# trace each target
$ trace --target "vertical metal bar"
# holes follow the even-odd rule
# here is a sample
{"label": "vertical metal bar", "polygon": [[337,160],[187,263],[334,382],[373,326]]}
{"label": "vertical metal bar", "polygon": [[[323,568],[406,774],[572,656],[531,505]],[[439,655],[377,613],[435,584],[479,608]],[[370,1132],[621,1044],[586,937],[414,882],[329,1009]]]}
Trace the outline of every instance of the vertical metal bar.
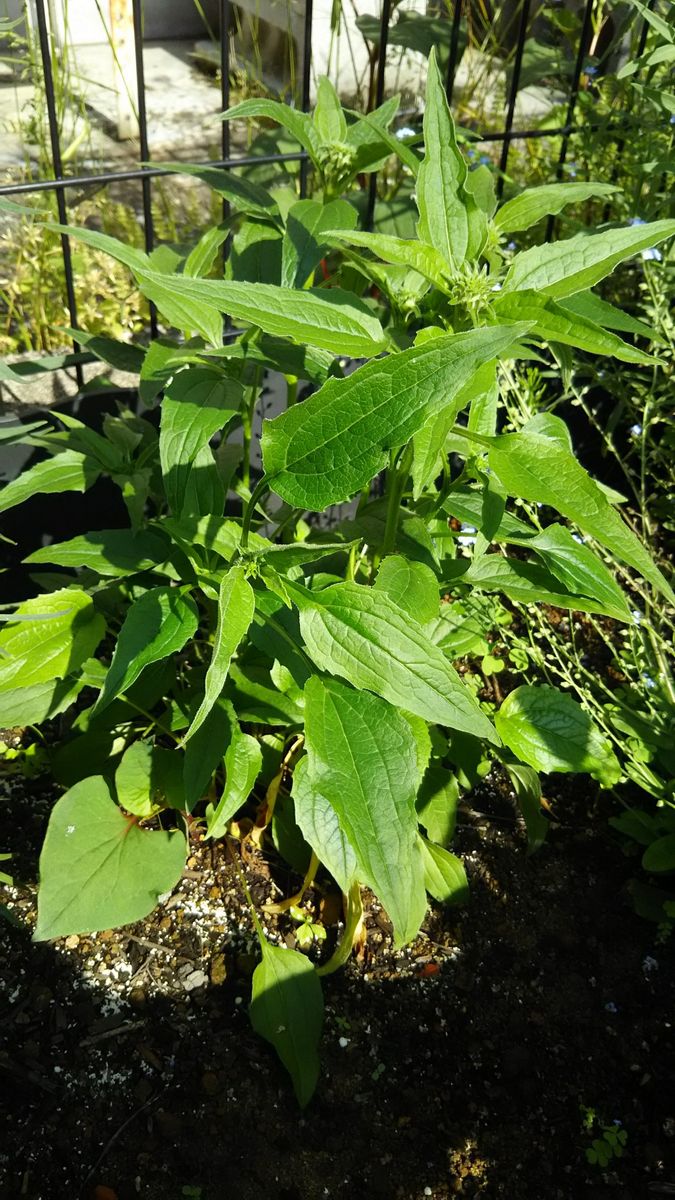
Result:
{"label": "vertical metal bar", "polygon": [[[150,158],[148,141],[143,54],[143,27],[142,0],[132,0],[133,10],[134,48],[138,105],[138,112],[140,151],[141,163],[147,163]],[[152,186],[150,177],[144,176],[142,180],[145,249],[148,254],[152,251],[154,244],[154,228],[152,212]],[[154,339],[158,335],[157,318],[157,309],[151,301],[150,312],[151,335]]]}
{"label": "vertical metal bar", "polygon": [[[221,77],[221,103],[224,112],[230,107],[230,81],[229,77],[230,61],[230,48],[229,37],[231,6],[230,0],[220,0],[220,55]],[[223,162],[230,158],[230,122],[223,120],[221,124],[221,153]],[[222,264],[224,269],[228,257],[230,245],[229,236],[222,246]],[[222,218],[224,222],[230,216],[230,202],[224,197],[222,203]],[[225,315],[223,324],[224,334],[230,329],[231,323],[229,316]]]}
{"label": "vertical metal bar", "polygon": [[[303,111],[308,112],[310,105],[311,83],[312,32],[313,26],[313,0],[305,0],[305,10],[303,36],[302,74],[301,105]],[[300,168],[300,193],[302,198],[306,197],[309,165],[307,159],[303,159]]]}
{"label": "vertical metal bar", "polygon": [[505,127],[499,166],[500,176],[497,182],[497,196],[501,198],[505,182],[504,177],[506,172],[511,142],[510,134],[513,128],[517,96],[519,89],[523,55],[528,30],[530,10],[530,0],[522,0],[517,42],[515,54],[505,122]]}
{"label": "vertical metal bar", "polygon": [[[50,144],[55,179],[63,179],[58,121],[56,109],[54,81],[52,68],[50,39],[46,17],[44,0],[35,0],[35,9],[44,82]],[[77,328],[77,310],[70,243],[67,235],[61,234],[61,244],[67,302],[71,327]],[[60,224],[64,225],[68,222],[64,188],[56,189],[57,210]],[[81,366],[76,364],[76,376],[78,387],[82,386],[84,380]],[[80,346],[73,340],[73,350],[78,353]]]}
{"label": "vertical metal bar", "polygon": [[[391,0],[382,0],[382,5],[380,23],[380,34],[378,48],[378,64],[376,84],[375,109],[383,103],[386,75],[386,60],[388,44],[388,33],[391,14]],[[377,192],[377,177],[376,172],[371,172],[369,179],[369,187],[365,221],[366,230],[372,230]]]}
{"label": "vertical metal bar", "polygon": [[[574,118],[580,87],[580,82],[585,58],[587,53],[592,25],[592,19],[595,0],[587,0],[573,76],[568,104],[565,123],[566,132],[563,136],[555,175],[558,180],[562,179],[569,143],[569,132]],[[547,225],[546,241],[551,240],[554,230],[556,220],[555,216],[550,216]]]}
{"label": "vertical metal bar", "polygon": [[451,104],[457,66],[462,9],[462,0],[455,0],[448,62],[446,78],[446,92],[449,104]]}

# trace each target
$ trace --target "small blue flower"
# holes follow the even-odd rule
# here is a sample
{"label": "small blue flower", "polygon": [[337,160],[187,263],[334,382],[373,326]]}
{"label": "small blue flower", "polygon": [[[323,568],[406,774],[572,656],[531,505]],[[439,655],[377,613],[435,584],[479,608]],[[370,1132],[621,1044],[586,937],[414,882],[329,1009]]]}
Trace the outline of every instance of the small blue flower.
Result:
{"label": "small blue flower", "polygon": [[395,135],[398,140],[402,140],[406,138],[416,136],[416,131],[412,128],[404,126],[398,129]]}
{"label": "small blue flower", "polygon": [[646,224],[643,218],[638,217],[634,217],[629,220],[629,225],[634,226],[638,226]]}
{"label": "small blue flower", "polygon": [[482,154],[479,158],[479,163],[483,165],[489,165],[491,160],[488,155]]}
{"label": "small blue flower", "polygon": [[598,69],[596,66],[589,65],[583,69],[583,73],[585,76],[592,77],[597,75]]}
{"label": "small blue flower", "polygon": [[467,151],[467,156],[472,159],[475,158],[476,154],[475,150],[471,148],[470,147]]}
{"label": "small blue flower", "polygon": [[585,539],[580,535],[576,533],[572,533],[572,536],[575,541],[581,545],[585,544]]}
{"label": "small blue flower", "polygon": [[616,1004],[612,1001],[610,1001],[604,1005],[606,1011],[612,1014],[616,1014],[618,1011]]}
{"label": "small blue flower", "polygon": [[656,685],[655,681],[646,673],[643,673],[641,677],[647,689],[650,690],[655,689]]}
{"label": "small blue flower", "polygon": [[497,292],[501,290],[502,289],[502,285],[500,282],[496,282],[491,288],[492,293],[493,292]]}
{"label": "small blue flower", "polygon": [[671,115],[669,122],[671,125],[675,125],[675,114]]}
{"label": "small blue flower", "polygon": [[633,609],[632,614],[634,624],[638,625],[642,623],[643,616],[642,612],[638,609]]}
{"label": "small blue flower", "polygon": [[647,260],[662,261],[662,253],[657,248],[654,247],[643,250],[641,253],[642,260]]}
{"label": "small blue flower", "polygon": [[630,432],[632,436],[637,437],[641,436],[643,431],[642,424],[637,423],[630,426]]}
{"label": "small blue flower", "polygon": [[517,247],[516,242],[512,241],[510,241],[507,245],[507,250],[511,251],[515,251]]}

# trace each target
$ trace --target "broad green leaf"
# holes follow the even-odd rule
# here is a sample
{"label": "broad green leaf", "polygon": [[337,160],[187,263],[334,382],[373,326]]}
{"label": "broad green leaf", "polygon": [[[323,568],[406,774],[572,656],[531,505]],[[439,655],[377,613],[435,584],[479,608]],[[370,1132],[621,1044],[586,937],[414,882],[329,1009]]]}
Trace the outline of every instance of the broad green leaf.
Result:
{"label": "broad green leaf", "polygon": [[269,671],[263,668],[248,667],[244,672],[237,663],[233,662],[230,669],[226,692],[233,703],[239,716],[242,721],[273,726],[301,726],[303,721],[303,709],[291,696],[281,693],[273,684]]}
{"label": "broad green leaf", "polygon": [[438,615],[433,621],[426,624],[425,631],[432,642],[440,647],[451,661],[471,654],[483,656],[488,653],[489,647],[486,637],[488,630],[481,621],[476,611],[475,593],[468,600],[455,600],[451,603],[442,604]]}
{"label": "broad green leaf", "polygon": [[421,859],[416,849],[417,827],[415,801],[418,779],[416,752],[412,731],[403,717],[385,701],[366,692],[357,692],[334,680],[322,680],[315,676],[309,680],[305,688],[306,743],[309,765],[307,774],[310,788],[316,788],[336,812],[340,826],[355,854],[358,877],[370,886],[382,902],[394,926],[395,945],[402,946],[416,935],[426,910]]}
{"label": "broad green leaf", "polygon": [[56,716],[65,711],[76,699],[83,687],[87,685],[87,679],[70,675],[60,680],[47,679],[40,683],[29,686],[11,686],[7,692],[0,692],[0,728],[23,727],[40,723]]}
{"label": "broad green leaf", "polygon": [[262,961],[255,969],[252,981],[252,996],[249,1014],[254,1031],[271,1043],[291,1078],[298,1103],[304,1108],[312,1097],[318,1080],[320,1066],[318,1048],[323,1022],[323,1002],[320,982],[314,967],[305,955],[297,951],[274,946],[261,936]]}
{"label": "broad green leaf", "polygon": [[[480,528],[482,517],[483,489],[459,487],[452,490],[442,505],[443,511],[465,523]],[[521,541],[526,545],[528,537],[534,536],[536,530],[508,512],[503,513],[499,527],[493,534],[493,540],[498,542]]]}
{"label": "broad green leaf", "polygon": [[183,274],[195,278],[203,277],[209,273],[217,258],[221,248],[231,234],[230,221],[217,226],[209,228],[198,241],[185,260],[183,268]]}
{"label": "broad green leaf", "polygon": [[645,851],[642,858],[642,867],[647,871],[655,873],[675,872],[675,834],[671,833],[655,840]]}
{"label": "broad green leaf", "polygon": [[395,706],[429,721],[464,730],[492,742],[497,740],[492,724],[483,714],[469,689],[463,684],[441,650],[429,641],[420,625],[383,593],[352,583],[340,583],[319,592],[304,592],[294,584],[290,591],[300,610],[300,627],[309,655],[320,669],[346,679],[356,687],[369,689]]}
{"label": "broad green leaf", "polygon": [[558,214],[567,204],[582,203],[588,199],[599,196],[609,196],[620,190],[616,185],[594,182],[571,182],[565,182],[528,188],[501,206],[494,218],[494,227],[502,234],[520,232],[528,229],[545,216]]}
{"label": "broad green leaf", "polygon": [[226,377],[220,372],[205,366],[185,368],[177,373],[165,389],[161,407],[159,450],[165,491],[170,507],[176,516],[180,516],[184,506],[189,479],[198,453],[208,446],[209,440],[237,414],[241,401],[242,389],[239,383]]}
{"label": "broad green leaf", "polygon": [[531,333],[549,342],[555,341],[594,354],[613,356],[623,361],[653,366],[655,361],[653,357],[628,344],[615,334],[580,315],[558,305],[551,299],[529,290],[498,295],[494,302],[494,311],[498,319],[506,321],[525,320],[531,324]]}
{"label": "broad green leaf", "polygon": [[145,529],[138,532],[122,529],[92,531],[64,542],[52,544],[35,551],[23,561],[30,563],[47,563],[65,567],[90,569],[105,577],[122,577],[148,570],[166,561],[170,553],[170,545],[158,530]]}
{"label": "broad green leaf", "polygon": [[486,164],[480,164],[469,171],[464,185],[467,192],[471,194],[479,208],[483,211],[488,218],[492,218],[497,207],[497,198],[495,186],[495,174]]}
{"label": "broad green leaf", "polygon": [[497,591],[520,603],[542,603],[577,611],[610,615],[620,620],[626,620],[624,605],[607,598],[600,602],[582,593],[570,591],[548,570],[537,562],[525,562],[495,554],[489,554],[473,562],[468,571],[461,576],[462,581],[481,591],[492,592]]}
{"label": "broad green leaf", "polygon": [[561,301],[561,307],[607,329],[633,334],[647,338],[656,343],[663,342],[663,337],[653,328],[611,304],[592,292],[580,292]]}
{"label": "broad green leaf", "polygon": [[352,294],[338,288],[294,290],[267,284],[249,284],[230,281],[191,279],[184,276],[168,278],[148,271],[139,276],[139,284],[143,293],[156,302],[161,311],[166,311],[166,305],[188,304],[197,312],[205,309],[229,315],[257,326],[267,333],[286,337],[303,345],[308,344],[341,355],[356,356],[372,356],[385,348],[387,340],[378,319],[367,306]]}
{"label": "broad green leaf", "polygon": [[496,725],[502,740],[517,757],[537,770],[548,772],[582,772],[591,774],[604,787],[613,787],[618,781],[622,772],[609,742],[601,733],[589,715],[572,697],[549,686],[523,686],[510,693],[496,714]]}
{"label": "broad green leaf", "polygon": [[97,480],[101,468],[90,458],[73,450],[64,450],[24,471],[15,479],[4,486],[0,492],[0,513],[5,511],[37,494],[51,494],[69,491],[85,492]]}
{"label": "broad green leaf", "polygon": [[304,288],[320,261],[336,228],[339,232],[355,228],[358,217],[356,209],[344,200],[334,200],[325,204],[312,200],[300,200],[290,208],[287,216],[282,248],[282,267],[281,284],[288,288]]}
{"label": "broad green leaf", "polygon": [[276,220],[280,219],[278,206],[273,197],[263,188],[247,178],[237,175],[230,169],[193,165],[177,162],[152,162],[153,168],[161,168],[174,174],[179,173],[195,177],[233,204],[237,210],[251,216]]}
{"label": "broad green leaf", "polygon": [[533,853],[543,844],[549,829],[549,820],[544,816],[541,806],[542,792],[540,779],[538,773],[533,767],[523,763],[513,763],[505,762],[504,766],[510,778],[526,827],[528,843],[528,853]]}
{"label": "broad green leaf", "polygon": [[247,580],[243,566],[235,566],[223,575],[219,589],[218,606],[218,617],[212,654],[206,676],[204,697],[185,737],[186,741],[196,733],[222,692],[232,657],[252,622],[255,608],[255,599],[253,589]]}
{"label": "broad green leaf", "polygon": [[436,900],[440,903],[455,905],[467,903],[469,891],[465,869],[460,859],[449,851],[419,835],[417,840],[423,856],[425,889]]}
{"label": "broad green leaf", "polygon": [[140,829],[134,818],[126,817],[111,798],[108,785],[102,777],[91,777],[77,784],[58,800],[51,814],[40,858],[40,884],[38,896],[38,918],[34,938],[39,941],[85,932],[94,932],[140,920],[155,907],[161,895],[172,890],[180,877],[185,863],[186,843],[182,832]]}
{"label": "broad green leaf", "polygon": [[216,806],[207,805],[206,814],[207,822],[206,837],[217,838],[225,833],[227,824],[249,798],[261,770],[262,762],[262,753],[259,741],[254,737],[241,731],[233,707],[231,711],[231,737],[225,753],[225,780],[222,794]]}
{"label": "broad green leaf", "polygon": [[141,818],[151,817],[158,807],[153,796],[152,776],[153,772],[153,746],[150,742],[140,740],[131,744],[125,752],[115,774],[115,787],[118,802],[123,809]]}
{"label": "broad green leaf", "polygon": [[553,438],[521,432],[517,434],[505,434],[492,440],[487,460],[509,495],[551,506],[637,571],[671,602],[675,602],[675,595],[647,551],[611,504],[596,482],[589,476],[570,450]]}
{"label": "broad green leaf", "polygon": [[517,255],[512,262],[503,285],[504,293],[528,289],[553,298],[563,298],[592,287],[610,273],[622,261],[675,235],[675,220],[663,220],[636,226],[630,226],[577,235],[573,238],[535,246]]}
{"label": "broad green leaf", "polygon": [[476,259],[484,245],[487,234],[487,218],[465,186],[467,175],[466,162],[457,145],[455,129],[437,63],[436,54],[434,49],[429,56],[424,123],[425,154],[417,176],[416,195],[420,218],[418,229],[420,239],[438,250],[455,270],[467,259]]}
{"label": "broad green leaf", "polygon": [[328,77],[322,75],[318,81],[316,102],[313,117],[313,124],[322,145],[329,145],[333,143],[344,143],[347,139],[347,122],[337,92]]}
{"label": "broad green leaf", "polygon": [[150,261],[147,254],[115,238],[100,232],[86,228],[69,226],[51,222],[44,222],[44,228],[62,234],[66,234],[85,244],[110,256],[129,268],[133,272],[143,271],[147,269]]}
{"label": "broad green leaf", "polygon": [[388,463],[389,451],[405,444],[441,403],[448,408],[459,391],[477,368],[507,349],[528,327],[523,325],[478,329],[465,334],[444,336],[422,345],[368,364],[344,380],[331,379],[312,397],[271,421],[264,422],[262,442],[264,468],[276,493],[294,506],[318,510],[345,500],[362,488]]}
{"label": "broad green leaf", "polygon": [[104,686],[95,706],[95,711],[99,712],[117,696],[127,690],[148,664],[161,660],[179,652],[196,631],[199,619],[196,605],[189,595],[176,588],[161,586],[148,591],[130,606],[120,631]]}
{"label": "broad green leaf", "polygon": [[628,601],[609,570],[598,556],[586,546],[579,543],[565,526],[554,523],[533,538],[528,539],[527,546],[538,553],[548,568],[564,585],[567,590],[585,595],[595,600],[608,614],[620,620],[631,620]]}
{"label": "broad green leaf", "polygon": [[283,126],[314,159],[321,146],[310,116],[299,110],[273,100],[261,99],[248,99],[230,108],[223,115],[224,121],[243,118],[249,119],[259,117],[274,121]]}
{"label": "broad green leaf", "polygon": [[294,768],[292,795],[294,802],[296,820],[305,839],[321,862],[335,879],[343,893],[347,894],[357,877],[357,860],[349,841],[342,829],[336,811],[315,785],[309,775],[309,760],[305,755]]}
{"label": "broad green leaf", "polygon": [[426,244],[422,241],[405,239],[382,234],[332,229],[326,234],[334,243],[360,246],[371,251],[374,255],[387,263],[408,267],[423,276],[442,291],[447,292],[450,285],[451,269],[441,253],[431,245]]}
{"label": "broad green leaf", "polygon": [[459,786],[456,776],[445,768],[433,765],[428,768],[423,777],[416,801],[416,806],[419,822],[423,825],[432,841],[446,847],[452,840],[455,830],[459,797]]}
{"label": "broad green leaf", "polygon": [[392,555],[385,558],[381,563],[374,586],[376,590],[383,592],[402,609],[407,612],[422,626],[437,617],[440,603],[438,581],[432,570],[423,563],[411,561],[400,555]]}
{"label": "broad green leaf", "polygon": [[214,515],[218,517],[222,514],[225,504],[225,492],[220,473],[215,461],[214,454],[209,445],[204,445],[197,452],[191,463],[186,467],[179,484],[182,500],[181,516],[192,516],[201,517]]}
{"label": "broad green leaf", "polygon": [[65,588],[21,602],[16,611],[17,620],[10,621],[0,628],[0,691],[12,690],[18,686],[23,689],[65,678],[92,655],[105,633],[105,620],[96,610],[90,597],[80,590]]}

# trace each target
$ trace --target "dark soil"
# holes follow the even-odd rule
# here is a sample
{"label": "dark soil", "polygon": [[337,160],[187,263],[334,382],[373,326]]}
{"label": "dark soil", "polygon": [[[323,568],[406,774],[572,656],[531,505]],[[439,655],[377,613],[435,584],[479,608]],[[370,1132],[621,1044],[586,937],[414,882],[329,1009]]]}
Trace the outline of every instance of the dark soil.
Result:
{"label": "dark soil", "polygon": [[[532,858],[508,798],[488,780],[461,815],[456,845],[471,879],[471,902],[465,910],[432,910],[421,936],[404,953],[393,953],[385,915],[370,903],[367,953],[324,981],[326,1024],[322,1047],[323,1073],[315,1098],[303,1114],[272,1051],[252,1033],[246,1012],[257,948],[240,886],[224,848],[196,847],[185,876],[167,904],[142,923],[114,932],[33,945],[34,886],[29,882],[8,890],[8,921],[1,922],[3,1074],[6,1083],[1,1198],[40,1200],[114,1199],[293,1200],[475,1196],[513,1200],[630,1200],[675,1195],[675,1121],[672,944],[659,940],[656,928],[633,915],[627,888],[632,866],[609,837],[603,806],[582,780],[559,780],[546,793],[555,817],[548,843]],[[12,850],[14,879],[30,880],[52,797],[44,784],[13,777],[6,780],[0,848]],[[601,1126],[620,1122],[627,1134],[626,1153],[604,1169],[587,1163],[585,1152]],[[267,856],[247,863],[247,878],[257,905],[278,894]],[[292,920],[267,921],[270,934],[293,943]],[[330,920],[332,901],[315,890],[309,900]],[[592,1133],[584,1127],[584,1112],[596,1114]]]}

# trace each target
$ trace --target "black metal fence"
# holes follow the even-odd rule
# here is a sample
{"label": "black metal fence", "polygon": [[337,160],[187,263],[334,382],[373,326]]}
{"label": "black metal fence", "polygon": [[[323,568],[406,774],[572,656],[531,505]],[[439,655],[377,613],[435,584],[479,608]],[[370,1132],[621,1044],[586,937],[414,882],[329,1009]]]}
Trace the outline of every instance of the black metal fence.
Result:
{"label": "black metal fence", "polygon": [[[143,49],[143,0],[132,0],[135,67],[139,133],[139,164],[136,168],[70,175],[64,172],[52,66],[52,49],[46,0],[33,0],[43,79],[53,176],[0,186],[0,196],[13,197],[46,191],[55,194],[59,221],[68,223],[68,191],[124,181],[141,181],[145,248],[150,253],[155,245],[153,218],[153,181],[168,172],[143,165],[150,161]],[[521,85],[523,58],[534,14],[531,0],[518,0],[511,8],[511,23],[516,33],[502,129],[489,132],[477,131],[476,142],[500,143],[498,190],[502,189],[513,141],[543,138],[560,140],[556,171],[562,177],[571,136],[576,132],[575,121],[580,90],[591,43],[594,21],[603,0],[587,0],[578,8],[578,35],[569,82],[564,122],[556,127],[518,128],[516,124],[517,98]],[[222,122],[221,158],[207,165],[228,169],[298,161],[301,193],[307,190],[308,159],[305,152],[232,157],[229,122]],[[462,21],[472,9],[472,0],[446,0],[449,31],[446,83],[448,97],[452,99],[459,59]],[[392,0],[381,0],[381,8],[372,107],[382,103],[386,86],[387,52],[392,16]],[[222,108],[226,109],[230,102],[230,39],[231,0],[220,0],[220,71]],[[305,0],[300,103],[306,112],[309,106],[311,89],[313,0]],[[72,327],[78,326],[74,271],[69,240],[64,234],[61,239],[67,305]],[[365,223],[371,225],[376,201],[377,180],[373,174],[370,181]],[[638,54],[644,50],[650,25],[642,17],[637,49]],[[151,336],[157,336],[156,315],[151,310]],[[616,136],[620,146],[621,129],[619,124]],[[81,369],[78,364],[78,383],[82,382]]]}

